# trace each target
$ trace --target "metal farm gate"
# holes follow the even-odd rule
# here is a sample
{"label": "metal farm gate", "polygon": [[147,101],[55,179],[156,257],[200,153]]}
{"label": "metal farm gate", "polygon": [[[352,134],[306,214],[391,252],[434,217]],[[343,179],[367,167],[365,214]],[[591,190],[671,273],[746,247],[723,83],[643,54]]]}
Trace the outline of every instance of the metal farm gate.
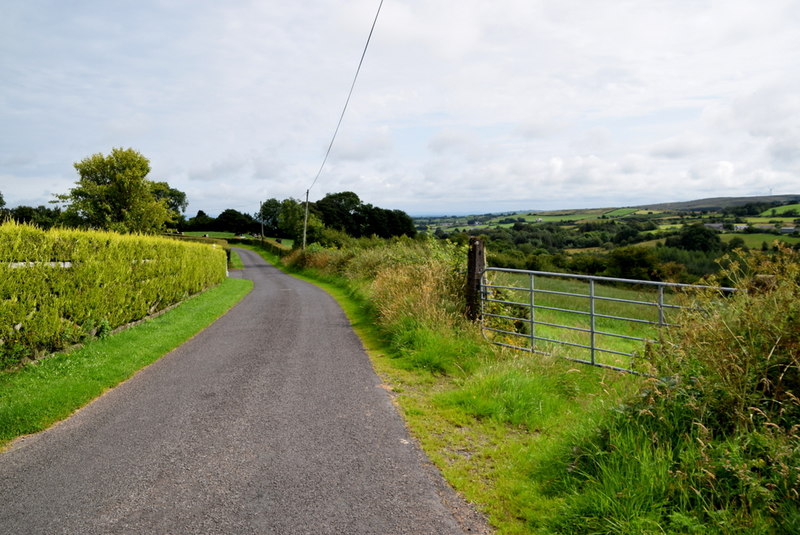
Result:
{"label": "metal farm gate", "polygon": [[724,295],[737,289],[616,278],[488,267],[480,271],[480,309],[478,314],[484,335],[498,345],[529,352],[552,353],[555,346],[563,346],[558,355],[577,362],[628,372],[637,373],[636,359],[642,357],[647,344],[656,343],[659,328],[674,326],[676,311],[694,307],[691,303],[691,293],[699,291],[714,291]]}

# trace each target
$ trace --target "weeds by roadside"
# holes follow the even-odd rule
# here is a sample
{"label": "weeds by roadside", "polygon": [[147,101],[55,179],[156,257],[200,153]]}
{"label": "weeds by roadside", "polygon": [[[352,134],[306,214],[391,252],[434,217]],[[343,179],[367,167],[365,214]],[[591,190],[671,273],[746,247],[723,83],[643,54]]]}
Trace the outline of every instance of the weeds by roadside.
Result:
{"label": "weeds by roadside", "polygon": [[482,341],[476,327],[462,319],[463,251],[439,242],[397,240],[355,245],[343,251],[313,247],[289,256],[286,264],[344,287],[371,314],[386,355],[372,358],[421,445],[451,483],[487,514],[500,533],[587,534],[799,533],[800,429],[798,398],[798,348],[800,344],[800,269],[796,252],[784,251],[778,255],[757,253],[730,259],[723,277],[748,290],[722,300],[715,293],[698,297],[702,309],[681,319],[684,329],[665,332],[663,343],[650,356],[660,379],[648,379],[572,364],[560,359],[501,350]]}
{"label": "weeds by roadside", "polygon": [[785,250],[776,255],[757,252],[730,263],[722,275],[744,290],[722,301],[711,292],[699,299],[703,309],[684,315],[682,329],[664,333],[665,343],[655,352],[653,362],[663,380],[651,380],[640,396],[621,409],[550,468],[551,492],[570,497],[550,525],[557,533],[574,534],[607,533],[702,533],[706,534],[765,533],[800,533],[800,366],[800,265],[797,253]]}

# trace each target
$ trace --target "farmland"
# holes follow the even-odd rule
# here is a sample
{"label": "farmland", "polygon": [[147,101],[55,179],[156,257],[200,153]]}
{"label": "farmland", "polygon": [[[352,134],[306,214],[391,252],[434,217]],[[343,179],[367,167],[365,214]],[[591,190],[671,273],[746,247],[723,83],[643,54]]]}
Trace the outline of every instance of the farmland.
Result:
{"label": "farmland", "polygon": [[[717,262],[724,254],[737,248],[773,248],[778,241],[790,247],[800,246],[800,236],[797,231],[800,217],[793,217],[792,204],[780,205],[766,201],[750,202],[744,197],[738,204],[713,198],[713,206],[704,206],[700,201],[671,206],[635,207],[547,211],[527,211],[493,215],[489,214],[463,217],[422,218],[416,221],[418,230],[463,244],[472,236],[481,236],[486,244],[490,265],[498,267],[604,275],[693,283],[717,271],[719,267]],[[630,247],[651,251],[646,254]],[[632,255],[639,257],[633,262]]]}

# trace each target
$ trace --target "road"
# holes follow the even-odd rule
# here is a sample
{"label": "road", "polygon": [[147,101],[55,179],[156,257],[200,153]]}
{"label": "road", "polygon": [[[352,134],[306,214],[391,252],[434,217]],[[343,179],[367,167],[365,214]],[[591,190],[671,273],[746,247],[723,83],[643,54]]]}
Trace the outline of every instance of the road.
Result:
{"label": "road", "polygon": [[252,252],[239,249],[246,268],[237,275],[254,280],[254,290],[233,309],[193,339],[53,428],[19,440],[0,457],[0,534],[108,534],[112,533],[173,534],[451,534],[487,532],[480,519],[445,483],[416,446],[341,309],[323,290],[279,272]]}

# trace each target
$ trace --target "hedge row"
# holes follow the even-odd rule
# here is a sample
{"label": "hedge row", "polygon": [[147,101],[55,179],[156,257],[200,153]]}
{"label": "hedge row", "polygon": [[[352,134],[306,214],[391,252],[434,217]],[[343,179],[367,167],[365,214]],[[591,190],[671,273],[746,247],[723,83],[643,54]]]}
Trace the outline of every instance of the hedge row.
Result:
{"label": "hedge row", "polygon": [[279,257],[283,257],[291,253],[292,249],[272,239],[253,239],[229,238],[226,240],[229,245],[243,244],[250,245],[257,245],[271,253]]}
{"label": "hedge row", "polygon": [[161,238],[103,232],[56,229],[48,231],[11,222],[0,225],[0,369],[56,351],[144,317],[178,302],[193,294],[221,282],[226,277],[226,257],[222,248]]}

